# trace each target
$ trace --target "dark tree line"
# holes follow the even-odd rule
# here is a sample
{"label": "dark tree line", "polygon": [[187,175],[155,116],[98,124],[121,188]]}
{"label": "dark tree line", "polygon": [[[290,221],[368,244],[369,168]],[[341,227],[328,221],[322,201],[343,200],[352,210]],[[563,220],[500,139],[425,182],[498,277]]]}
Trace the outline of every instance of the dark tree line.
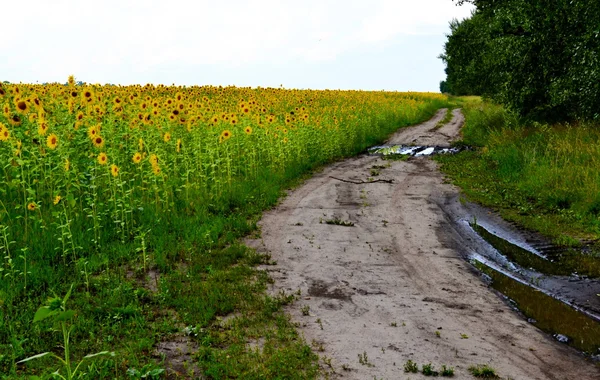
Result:
{"label": "dark tree line", "polygon": [[445,63],[447,77],[440,87],[441,91],[459,95],[485,95],[530,118],[545,121],[600,120],[600,0],[459,0],[458,3],[471,2],[477,7],[471,17],[462,21],[453,20],[450,25],[451,32],[445,45],[444,52],[440,57]]}

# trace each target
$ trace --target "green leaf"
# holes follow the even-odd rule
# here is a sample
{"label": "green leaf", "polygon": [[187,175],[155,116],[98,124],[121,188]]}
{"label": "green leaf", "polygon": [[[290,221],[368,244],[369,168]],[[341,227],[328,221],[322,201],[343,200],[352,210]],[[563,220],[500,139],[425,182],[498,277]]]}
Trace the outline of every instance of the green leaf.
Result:
{"label": "green leaf", "polygon": [[63,307],[67,308],[66,307],[66,303],[67,301],[70,297],[71,293],[73,289],[74,284],[71,284],[71,286],[69,290],[63,299]]}
{"label": "green leaf", "polygon": [[36,359],[41,358],[43,357],[51,354],[51,352],[45,352],[43,353],[42,353],[29,357],[18,362],[16,363],[18,364],[26,362],[32,360]]}
{"label": "green leaf", "polygon": [[72,319],[75,314],[75,311],[73,310],[67,310],[58,314],[58,315],[56,318],[57,321],[63,321]]}
{"label": "green leaf", "polygon": [[36,311],[33,322],[37,322],[45,319],[56,314],[56,312],[51,310],[48,306],[42,306]]}
{"label": "green leaf", "polygon": [[87,355],[82,359],[88,359],[93,358],[99,356],[105,355],[109,355],[114,357],[115,355],[115,353],[114,352],[106,351],[96,353]]}

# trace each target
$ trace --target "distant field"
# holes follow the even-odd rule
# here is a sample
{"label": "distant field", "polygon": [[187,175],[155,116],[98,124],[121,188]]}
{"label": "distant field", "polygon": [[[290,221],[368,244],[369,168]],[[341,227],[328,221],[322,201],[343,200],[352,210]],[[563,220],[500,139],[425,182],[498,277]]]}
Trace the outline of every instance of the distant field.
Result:
{"label": "distant field", "polygon": [[[417,93],[259,89],[227,87],[103,86],[69,84],[27,85],[0,84],[0,277],[0,379],[48,374],[57,370],[66,378],[152,378],[168,369],[173,376],[202,372],[207,378],[283,376],[289,378],[311,378],[317,373],[316,357],[279,308],[294,299],[293,295],[266,296],[264,290],[269,279],[253,267],[270,261],[235,242],[240,237],[253,231],[260,212],[274,204],[283,191],[310,170],[331,161],[357,153],[378,142],[398,128],[424,120],[439,108],[449,105],[446,95]],[[178,341],[193,348],[184,367],[175,365],[158,343]],[[71,298],[63,304],[58,297],[44,310],[62,314],[33,323],[34,313],[54,295],[62,298],[73,284]],[[64,364],[48,356],[20,364],[15,363],[36,353],[49,352],[65,358],[64,346],[68,346],[73,364]],[[75,375],[69,373],[83,356],[102,350],[116,353],[86,360]],[[237,316],[225,328],[221,319],[229,314]],[[61,327],[73,328],[67,345]],[[248,342],[261,340],[263,348],[256,350]]]}

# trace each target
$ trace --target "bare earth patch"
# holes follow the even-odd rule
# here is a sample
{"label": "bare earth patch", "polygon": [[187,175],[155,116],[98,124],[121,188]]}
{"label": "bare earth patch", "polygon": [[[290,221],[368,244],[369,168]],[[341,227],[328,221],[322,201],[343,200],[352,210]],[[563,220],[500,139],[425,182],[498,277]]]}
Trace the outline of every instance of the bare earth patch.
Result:
{"label": "bare earth patch", "polygon": [[[471,378],[467,367],[479,364],[490,364],[502,378],[523,379],[599,379],[599,369],[574,350],[557,342],[525,321],[488,287],[462,257],[461,248],[469,245],[456,230],[441,208],[450,200],[458,203],[458,188],[445,183],[434,162],[427,158],[412,158],[407,161],[385,161],[378,157],[364,155],[331,165],[288,195],[277,208],[265,213],[261,222],[262,239],[246,243],[271,254],[277,265],[267,267],[275,281],[272,291],[301,292],[301,299],[288,309],[308,342],[318,342],[324,367],[334,377],[349,379],[388,379],[407,378],[403,366],[409,358],[420,365],[432,363],[438,371],[442,364],[454,367],[457,378]],[[463,114],[455,110],[453,121],[437,130],[432,130],[444,114],[443,109],[431,120],[418,126],[399,130],[388,143],[446,146],[459,134]],[[378,178],[391,179],[393,183],[382,182],[357,184],[338,180],[333,177],[359,182],[368,180],[375,165],[380,171]],[[347,225],[327,224],[326,220],[351,221]],[[410,374],[414,379],[423,376]]]}

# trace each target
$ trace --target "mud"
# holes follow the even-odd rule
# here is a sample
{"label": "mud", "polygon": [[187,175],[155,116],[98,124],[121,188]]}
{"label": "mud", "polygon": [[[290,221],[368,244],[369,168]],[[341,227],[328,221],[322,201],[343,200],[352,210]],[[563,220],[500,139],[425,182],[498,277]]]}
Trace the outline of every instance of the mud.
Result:
{"label": "mud", "polygon": [[[406,378],[402,365],[409,359],[420,364],[432,363],[438,369],[444,364],[455,368],[456,378],[471,378],[467,367],[478,364],[490,364],[501,377],[516,379],[598,379],[600,370],[584,356],[529,323],[482,280],[482,276],[463,258],[482,254],[501,255],[474,232],[461,216],[468,213],[460,199],[458,189],[446,182],[434,162],[425,157],[415,157],[405,161],[384,160],[376,156],[364,155],[331,165],[288,195],[278,207],[264,214],[261,222],[262,240],[248,240],[247,244],[271,254],[278,265],[265,268],[275,281],[272,293],[301,291],[303,297],[287,310],[300,325],[301,332],[308,342],[322,342],[324,351],[320,356],[330,358],[334,371],[328,377],[349,379]],[[451,141],[458,138],[462,117],[455,109],[453,121],[439,129],[434,128],[446,111],[442,110],[429,122],[397,132],[386,144],[450,147]],[[381,167],[379,176],[392,182],[366,183],[373,166]],[[327,218],[353,222],[352,227],[323,223]],[[358,183],[343,182],[330,177],[350,180]]]}

